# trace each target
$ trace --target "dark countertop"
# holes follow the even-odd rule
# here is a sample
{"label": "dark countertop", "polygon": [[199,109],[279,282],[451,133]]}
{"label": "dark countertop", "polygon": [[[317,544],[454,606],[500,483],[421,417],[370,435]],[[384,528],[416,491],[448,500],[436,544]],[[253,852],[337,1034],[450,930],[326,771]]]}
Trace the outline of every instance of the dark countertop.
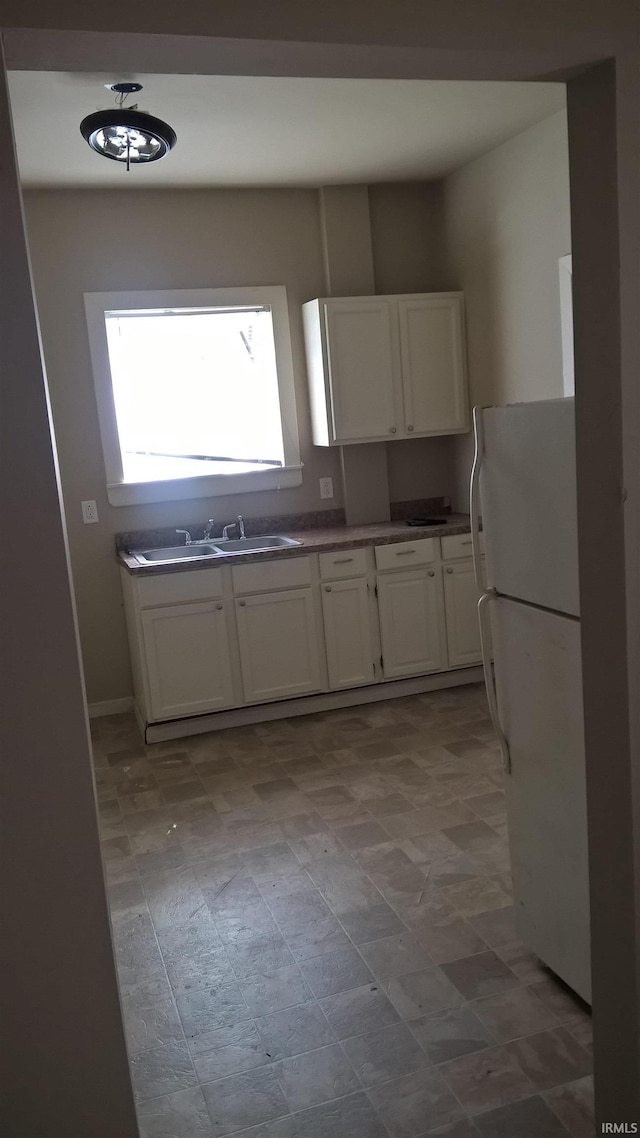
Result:
{"label": "dark countertop", "polygon": [[131,575],[144,576],[191,571],[229,564],[242,564],[273,560],[343,549],[383,545],[429,537],[436,537],[470,533],[469,515],[448,514],[446,524],[431,526],[409,526],[403,521],[387,522],[357,526],[341,526],[303,530],[277,531],[282,536],[292,537],[303,543],[299,546],[268,550],[260,553],[232,554],[213,557],[192,558],[186,561],[140,565],[133,555],[121,551],[118,555],[118,561]]}

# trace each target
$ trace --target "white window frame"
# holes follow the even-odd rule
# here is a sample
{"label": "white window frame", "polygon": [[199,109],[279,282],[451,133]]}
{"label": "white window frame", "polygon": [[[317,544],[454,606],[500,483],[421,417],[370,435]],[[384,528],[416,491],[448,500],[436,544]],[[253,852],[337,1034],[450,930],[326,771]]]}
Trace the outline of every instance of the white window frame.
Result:
{"label": "white window frame", "polygon": [[[90,350],[106,475],[108,500],[114,507],[154,502],[226,495],[294,487],[302,484],[302,479],[287,296],[285,285],[203,289],[85,293],[84,299]],[[228,306],[269,306],[272,313],[277,375],[284,446],[284,467],[234,474],[207,474],[192,477],[143,482],[124,481],[109,357],[105,313],[110,311]]]}

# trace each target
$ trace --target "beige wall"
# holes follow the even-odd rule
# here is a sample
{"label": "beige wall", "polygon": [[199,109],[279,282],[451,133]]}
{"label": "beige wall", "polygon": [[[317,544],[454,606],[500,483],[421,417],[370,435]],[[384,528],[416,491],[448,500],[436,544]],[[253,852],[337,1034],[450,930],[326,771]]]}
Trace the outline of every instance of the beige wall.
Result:
{"label": "beige wall", "polygon": [[[452,280],[465,294],[471,403],[528,401],[563,396],[558,271],[558,259],[571,251],[567,126],[565,112],[560,112],[527,130],[451,175],[444,183],[444,206],[446,241]],[[456,505],[466,506],[471,453],[469,438],[456,442]]]}
{"label": "beige wall", "polygon": [[441,436],[429,439],[403,440],[387,444],[389,497],[391,502],[405,501],[421,497],[452,496],[455,479],[455,467],[454,462],[456,437]]}
{"label": "beige wall", "polygon": [[369,199],[375,290],[378,294],[443,290],[449,287],[444,234],[444,209],[443,182],[412,182],[369,185]]}
{"label": "beige wall", "polygon": [[[114,533],[127,530],[180,525],[213,516],[221,525],[240,512],[248,516],[286,514],[343,505],[339,450],[312,447],[300,309],[303,302],[326,292],[318,192],[312,190],[134,191],[31,191],[26,194],[27,224],[50,388],[68,525],[88,697],[90,703],[130,696],[131,682],[119,577],[114,557]],[[288,292],[303,476],[303,485],[296,489],[115,508],[108,503],[82,295],[94,291],[230,286],[246,284],[286,284]],[[426,187],[372,187],[373,212],[372,237],[380,289],[437,288],[432,250],[440,228],[432,220],[433,193]],[[439,440],[414,441],[387,449],[392,500],[450,492],[450,463],[445,470],[438,460],[446,451]],[[79,504],[84,499],[96,499],[100,524],[84,526]],[[332,502],[320,501],[318,479],[333,476],[335,497]],[[412,234],[431,235],[420,274],[420,243]],[[403,251],[409,268],[402,274]]]}

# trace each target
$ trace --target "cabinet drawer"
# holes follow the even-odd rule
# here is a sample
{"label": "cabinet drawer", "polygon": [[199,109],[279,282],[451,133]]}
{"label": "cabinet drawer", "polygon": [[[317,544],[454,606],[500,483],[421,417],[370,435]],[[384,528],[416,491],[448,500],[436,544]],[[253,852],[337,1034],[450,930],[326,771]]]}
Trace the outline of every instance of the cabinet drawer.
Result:
{"label": "cabinet drawer", "polygon": [[265,592],[283,588],[293,588],[309,584],[311,580],[310,557],[297,557],[295,558],[241,565],[232,567],[233,593]]}
{"label": "cabinet drawer", "polygon": [[167,604],[177,604],[216,597],[222,595],[222,568],[209,568],[193,572],[184,572],[140,578],[137,582],[140,607],[145,608]]}
{"label": "cabinet drawer", "polygon": [[367,563],[366,550],[363,548],[323,553],[319,555],[320,573],[321,579],[326,580],[345,578],[365,575],[367,571]]}
{"label": "cabinet drawer", "polygon": [[435,541],[432,537],[413,541],[395,543],[375,548],[376,564],[378,570],[401,569],[406,569],[430,563],[435,560]]}
{"label": "cabinet drawer", "polygon": [[[454,535],[441,537],[442,558],[445,560],[472,556],[472,538],[470,533]],[[480,535],[480,549],[484,553],[484,537],[482,533]]]}

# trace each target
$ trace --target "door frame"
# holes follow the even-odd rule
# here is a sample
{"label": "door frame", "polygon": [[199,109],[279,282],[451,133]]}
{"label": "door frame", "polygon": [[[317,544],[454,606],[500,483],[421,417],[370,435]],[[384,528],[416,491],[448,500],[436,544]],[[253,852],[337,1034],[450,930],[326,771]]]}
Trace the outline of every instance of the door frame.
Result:
{"label": "door frame", "polygon": [[[640,470],[638,466],[640,348],[637,317],[640,304],[637,276],[640,176],[635,159],[639,81],[637,55],[629,46],[624,3],[603,8],[598,28],[587,14],[566,24],[555,5],[559,25],[554,35],[541,36],[539,27],[521,19],[543,5],[523,2],[491,19],[492,0],[469,5],[469,21],[452,12],[448,18],[436,0],[423,6],[432,28],[414,28],[401,2],[388,26],[377,11],[361,9],[354,25],[346,4],[343,28],[338,14],[314,12],[311,32],[296,25],[304,16],[283,2],[271,8],[266,30],[247,2],[235,20],[178,10],[149,0],[92,13],[68,0],[57,29],[23,28],[30,16],[23,3],[7,0],[5,37],[10,66],[67,70],[198,70],[202,73],[329,75],[464,79],[551,79],[567,81],[573,233],[578,495],[591,891],[597,1119],[634,1122],[640,1118],[640,974],[640,774],[640,587]],[[81,769],[88,756],[75,731],[71,741]],[[67,636],[75,635],[71,607],[65,609]],[[24,275],[25,253],[15,249],[15,263]],[[246,39],[229,39],[231,27],[244,28]],[[20,584],[17,564],[6,587]],[[73,721],[82,719],[82,705],[76,698]],[[40,632],[45,641],[52,623],[45,618]],[[55,485],[53,465],[47,475],[49,488]],[[94,31],[74,31],[78,22]],[[56,594],[66,592],[61,578]]]}

